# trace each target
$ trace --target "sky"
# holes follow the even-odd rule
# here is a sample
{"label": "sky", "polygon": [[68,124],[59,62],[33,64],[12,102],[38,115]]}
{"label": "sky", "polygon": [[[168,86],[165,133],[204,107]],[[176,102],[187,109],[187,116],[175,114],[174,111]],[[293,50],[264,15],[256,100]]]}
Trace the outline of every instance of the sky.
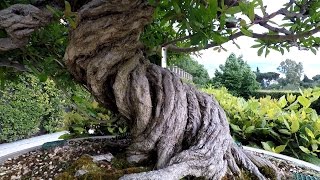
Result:
{"label": "sky", "polygon": [[[200,56],[191,55],[195,59],[207,69],[210,77],[213,77],[215,71],[219,66],[219,65],[224,63],[228,56],[233,52],[238,56],[242,55],[244,60],[249,64],[254,72],[258,66],[261,72],[278,72],[277,68],[280,64],[280,62],[289,59],[293,60],[297,62],[302,62],[304,70],[304,74],[311,78],[317,74],[320,74],[320,54],[319,50],[316,56],[310,51],[301,51],[296,48],[291,48],[289,53],[286,50],[284,56],[279,52],[272,50],[269,55],[265,58],[264,54],[258,57],[256,48],[251,48],[252,45],[256,44],[252,38],[245,37],[241,37],[235,40],[237,44],[242,48],[238,49],[231,41],[222,46],[229,51],[226,52],[222,51],[221,52],[215,51],[211,48],[206,50],[200,51]],[[273,12],[279,9],[283,4],[288,2],[290,0],[264,0],[264,4],[267,5],[267,13]],[[263,29],[257,27],[253,28],[254,32],[262,33]],[[282,18],[279,17],[273,20],[277,22]]]}

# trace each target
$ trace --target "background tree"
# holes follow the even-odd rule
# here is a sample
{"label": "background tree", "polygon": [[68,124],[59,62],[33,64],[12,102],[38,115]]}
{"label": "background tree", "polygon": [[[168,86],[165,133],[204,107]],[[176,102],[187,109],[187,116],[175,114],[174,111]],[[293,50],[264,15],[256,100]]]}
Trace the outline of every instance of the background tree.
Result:
{"label": "background tree", "polygon": [[279,79],[280,74],[275,72],[270,72],[262,73],[257,71],[256,73],[255,71],[256,77],[256,81],[260,83],[262,87],[268,87],[273,79],[275,81]]}
{"label": "background tree", "polygon": [[[148,57],[153,54],[159,54],[159,48],[165,46],[170,51],[188,53],[213,47],[218,51],[223,49],[223,44],[242,36],[254,37],[258,43],[252,47],[258,48],[258,54],[268,54],[271,48],[283,53],[292,46],[309,49],[315,53],[320,43],[320,38],[312,35],[320,31],[318,12],[320,8],[319,2],[311,0],[299,1],[291,0],[277,11],[268,14],[262,0],[248,1],[220,1],[214,0],[206,1],[192,1],[188,0],[176,1],[143,0],[109,1],[101,0],[71,1],[62,5],[60,0],[49,1],[37,0],[16,0],[12,1],[1,1],[0,22],[1,35],[0,42],[0,52],[7,52],[2,66],[18,69],[27,68],[41,75],[43,71],[47,71],[46,67],[53,69],[50,65],[36,66],[43,63],[43,56],[35,56],[33,51],[25,51],[25,47],[36,46],[36,44],[30,44],[33,32],[41,33],[44,26],[51,23],[58,24],[64,19],[69,27],[69,40],[65,49],[63,66],[56,67],[61,69],[65,66],[75,79],[89,90],[101,104],[124,117],[131,126],[132,142],[127,149],[127,161],[139,163],[156,156],[155,170],[150,172],[127,175],[121,179],[180,179],[185,176],[189,175],[211,179],[220,179],[228,173],[234,176],[241,176],[241,169],[246,169],[259,179],[267,179],[259,169],[269,167],[274,174],[278,175],[276,168],[269,162],[245,151],[234,143],[229,133],[229,126],[224,112],[215,99],[208,95],[183,82],[171,72],[149,62]],[[152,42],[153,36],[164,33],[164,29],[175,33],[158,41]],[[284,16],[283,25],[269,24],[273,17]],[[25,58],[12,61],[9,57],[15,54],[15,49],[23,54]],[[251,29],[255,26],[260,26],[266,29],[268,33],[258,34]],[[45,43],[38,50],[46,49],[50,51],[50,46]],[[155,25],[161,26],[158,33],[153,34]],[[56,62],[57,59],[51,58],[46,63]],[[30,5],[14,4],[24,2]],[[246,16],[239,19],[238,14]],[[44,31],[48,35],[51,31]]]}
{"label": "background tree", "polygon": [[232,54],[230,54],[226,61],[224,65],[219,65],[220,71],[216,70],[215,75],[214,79],[213,77],[213,82],[218,86],[223,86],[227,88],[231,93],[238,96],[249,97],[251,93],[259,88],[259,84],[256,80],[256,75],[252,72],[250,67],[242,58],[242,56],[237,57],[233,52]]}
{"label": "background tree", "polygon": [[317,75],[316,75],[313,77],[311,78],[315,81],[320,81],[320,74],[319,74]]}
{"label": "background tree", "polygon": [[200,64],[189,56],[180,56],[168,61],[168,65],[173,65],[177,66],[181,68],[192,75],[193,77],[193,82],[198,85],[200,86],[204,86],[209,83],[210,83],[211,80],[207,71],[202,64]]}
{"label": "background tree", "polygon": [[287,60],[281,62],[278,68],[277,68],[279,72],[283,73],[285,76],[285,85],[290,84],[295,85],[299,85],[300,79],[302,75],[303,71],[303,66],[301,62],[297,63],[294,61],[289,59],[285,59]]}
{"label": "background tree", "polygon": [[305,88],[311,88],[315,86],[315,84],[313,80],[308,78],[309,77],[305,74],[304,73],[304,77],[300,83],[300,87],[301,86]]}

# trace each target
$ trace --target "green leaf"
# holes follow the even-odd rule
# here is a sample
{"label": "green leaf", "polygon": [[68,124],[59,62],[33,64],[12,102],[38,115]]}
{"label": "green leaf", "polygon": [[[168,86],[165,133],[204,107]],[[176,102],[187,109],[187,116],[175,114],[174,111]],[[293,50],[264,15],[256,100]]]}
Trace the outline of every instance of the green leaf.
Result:
{"label": "green leaf", "polygon": [[245,36],[252,37],[253,36],[251,32],[248,30],[244,28],[240,28],[240,30]]}
{"label": "green leaf", "polygon": [[250,126],[246,128],[245,133],[249,133],[247,134],[251,133],[255,130],[255,126]]}
{"label": "green leaf", "polygon": [[287,135],[291,135],[291,133],[286,129],[279,129],[278,131],[283,134]]}
{"label": "green leaf", "polygon": [[84,128],[80,127],[72,127],[73,130],[79,132],[77,133],[82,133],[86,130]]}
{"label": "green leaf", "polygon": [[114,132],[114,128],[110,127],[107,127],[108,133],[109,131],[112,135]]}
{"label": "green leaf", "polygon": [[212,15],[214,19],[215,18],[217,17],[218,1],[219,0],[209,0],[209,3],[210,15]]}
{"label": "green leaf", "polygon": [[256,44],[250,47],[253,48],[258,48],[264,45],[260,44]]}
{"label": "green leaf", "polygon": [[290,130],[291,129],[287,120],[285,118],[284,121],[283,121],[288,130]]}
{"label": "green leaf", "polygon": [[315,139],[315,137],[312,131],[306,127],[305,126],[305,130],[307,134],[307,135],[313,139]]}
{"label": "green leaf", "polygon": [[292,119],[291,130],[292,133],[296,133],[299,129],[300,125],[299,126],[299,121],[296,117],[295,119]]}
{"label": "green leaf", "polygon": [[237,132],[242,131],[238,125],[235,125],[230,123],[231,128],[235,131]]}
{"label": "green leaf", "polygon": [[267,56],[270,52],[271,51],[267,48],[266,47],[265,56],[266,58]]}
{"label": "green leaf", "polygon": [[300,149],[304,152],[308,154],[310,154],[311,153],[309,149],[303,146],[299,146]]}
{"label": "green leaf", "polygon": [[265,150],[273,152],[272,148],[274,147],[273,143],[270,141],[266,141],[268,142],[261,142],[263,147]]}
{"label": "green leaf", "polygon": [[312,52],[312,53],[316,55],[317,54],[317,50],[316,49],[311,47],[310,49]]}
{"label": "green leaf", "polygon": [[296,97],[296,95],[288,94],[287,95],[287,99],[289,103],[291,103],[295,101]]}
{"label": "green leaf", "polygon": [[65,9],[64,13],[65,17],[70,17],[72,13],[71,8],[71,6],[69,2],[67,1],[65,1]]}
{"label": "green leaf", "polygon": [[176,1],[173,1],[173,5],[174,9],[177,14],[181,14],[181,9]]}
{"label": "green leaf", "polygon": [[285,107],[287,105],[287,101],[284,94],[278,101],[279,104],[281,108]]}
{"label": "green leaf", "polygon": [[280,48],[280,51],[283,56],[284,54],[284,50],[281,46]]}
{"label": "green leaf", "polygon": [[254,3],[251,2],[249,7],[248,8],[248,16],[251,21],[252,22],[253,22],[255,18],[255,14],[254,10],[255,6]]}
{"label": "green leaf", "polygon": [[258,52],[258,56],[261,56],[265,47],[260,47],[262,48],[259,48]]}
{"label": "green leaf", "polygon": [[231,15],[241,12],[241,8],[239,6],[235,6],[233,7],[228,7],[227,11],[225,12],[228,14],[233,14]]}
{"label": "green leaf", "polygon": [[275,152],[278,153],[280,153],[284,151],[286,147],[286,145],[279,145],[281,146],[278,146],[275,148]]}
{"label": "green leaf", "polygon": [[305,97],[301,96],[298,97],[298,102],[302,105],[303,105],[304,108],[308,108],[311,104],[310,100]]}

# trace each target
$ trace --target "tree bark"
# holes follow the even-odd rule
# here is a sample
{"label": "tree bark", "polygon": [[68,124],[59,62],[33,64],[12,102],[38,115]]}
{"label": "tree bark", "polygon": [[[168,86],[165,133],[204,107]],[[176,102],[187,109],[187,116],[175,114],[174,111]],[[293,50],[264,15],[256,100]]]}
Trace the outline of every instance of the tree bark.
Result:
{"label": "tree bark", "polygon": [[245,168],[261,180],[266,178],[258,169],[265,166],[276,169],[272,164],[246,152],[235,144],[231,137],[229,127],[225,113],[214,98],[184,83],[174,74],[168,70],[152,64],[143,55],[143,47],[139,41],[139,37],[145,25],[152,21],[153,8],[143,0],[132,0],[124,1],[112,0],[108,1],[94,0],[81,8],[78,15],[78,27],[72,32],[69,45],[66,50],[65,61],[70,71],[78,81],[86,84],[98,100],[106,106],[118,112],[128,119],[132,127],[133,144],[127,149],[128,161],[138,163],[148,159],[155,152],[157,156],[156,171],[127,175],[121,179],[179,179],[188,175],[205,177],[209,179],[220,179],[227,173],[240,176],[240,168]]}
{"label": "tree bark", "polygon": [[[181,81],[174,73],[150,63],[143,54],[143,46],[139,41],[140,34],[143,32],[144,26],[151,22],[154,8],[148,5],[146,0],[93,0],[86,4],[78,11],[77,26],[70,34],[70,42],[66,50],[64,59],[69,71],[73,74],[76,79],[87,86],[95,97],[99,101],[108,108],[119,113],[126,118],[131,125],[131,129],[133,141],[127,151],[128,161],[136,163],[142,162],[150,158],[155,154],[157,159],[154,171],[127,175],[120,179],[170,179],[175,180],[190,175],[198,177],[202,176],[208,179],[220,179],[227,174],[234,176],[241,176],[241,168],[246,169],[259,179],[267,179],[258,169],[267,167],[274,170],[275,177],[279,178],[276,168],[269,162],[254,156],[236,145],[232,140],[226,116],[223,110],[214,98]],[[39,25],[31,26],[29,22],[22,27],[33,27],[31,28],[18,28],[12,32],[25,32],[23,40]],[[19,34],[12,33],[10,37],[14,41]],[[12,26],[5,26],[6,30]],[[0,14],[6,12],[0,10]]]}

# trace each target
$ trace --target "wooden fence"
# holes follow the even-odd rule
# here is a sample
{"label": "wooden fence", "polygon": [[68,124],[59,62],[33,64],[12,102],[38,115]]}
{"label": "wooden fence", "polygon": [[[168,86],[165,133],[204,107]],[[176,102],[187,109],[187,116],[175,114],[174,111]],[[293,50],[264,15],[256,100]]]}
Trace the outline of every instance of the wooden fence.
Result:
{"label": "wooden fence", "polygon": [[190,81],[194,80],[193,79],[193,76],[187,72],[180,68],[176,66],[171,66],[167,68],[169,69],[169,70],[175,73],[181,78],[186,79]]}

